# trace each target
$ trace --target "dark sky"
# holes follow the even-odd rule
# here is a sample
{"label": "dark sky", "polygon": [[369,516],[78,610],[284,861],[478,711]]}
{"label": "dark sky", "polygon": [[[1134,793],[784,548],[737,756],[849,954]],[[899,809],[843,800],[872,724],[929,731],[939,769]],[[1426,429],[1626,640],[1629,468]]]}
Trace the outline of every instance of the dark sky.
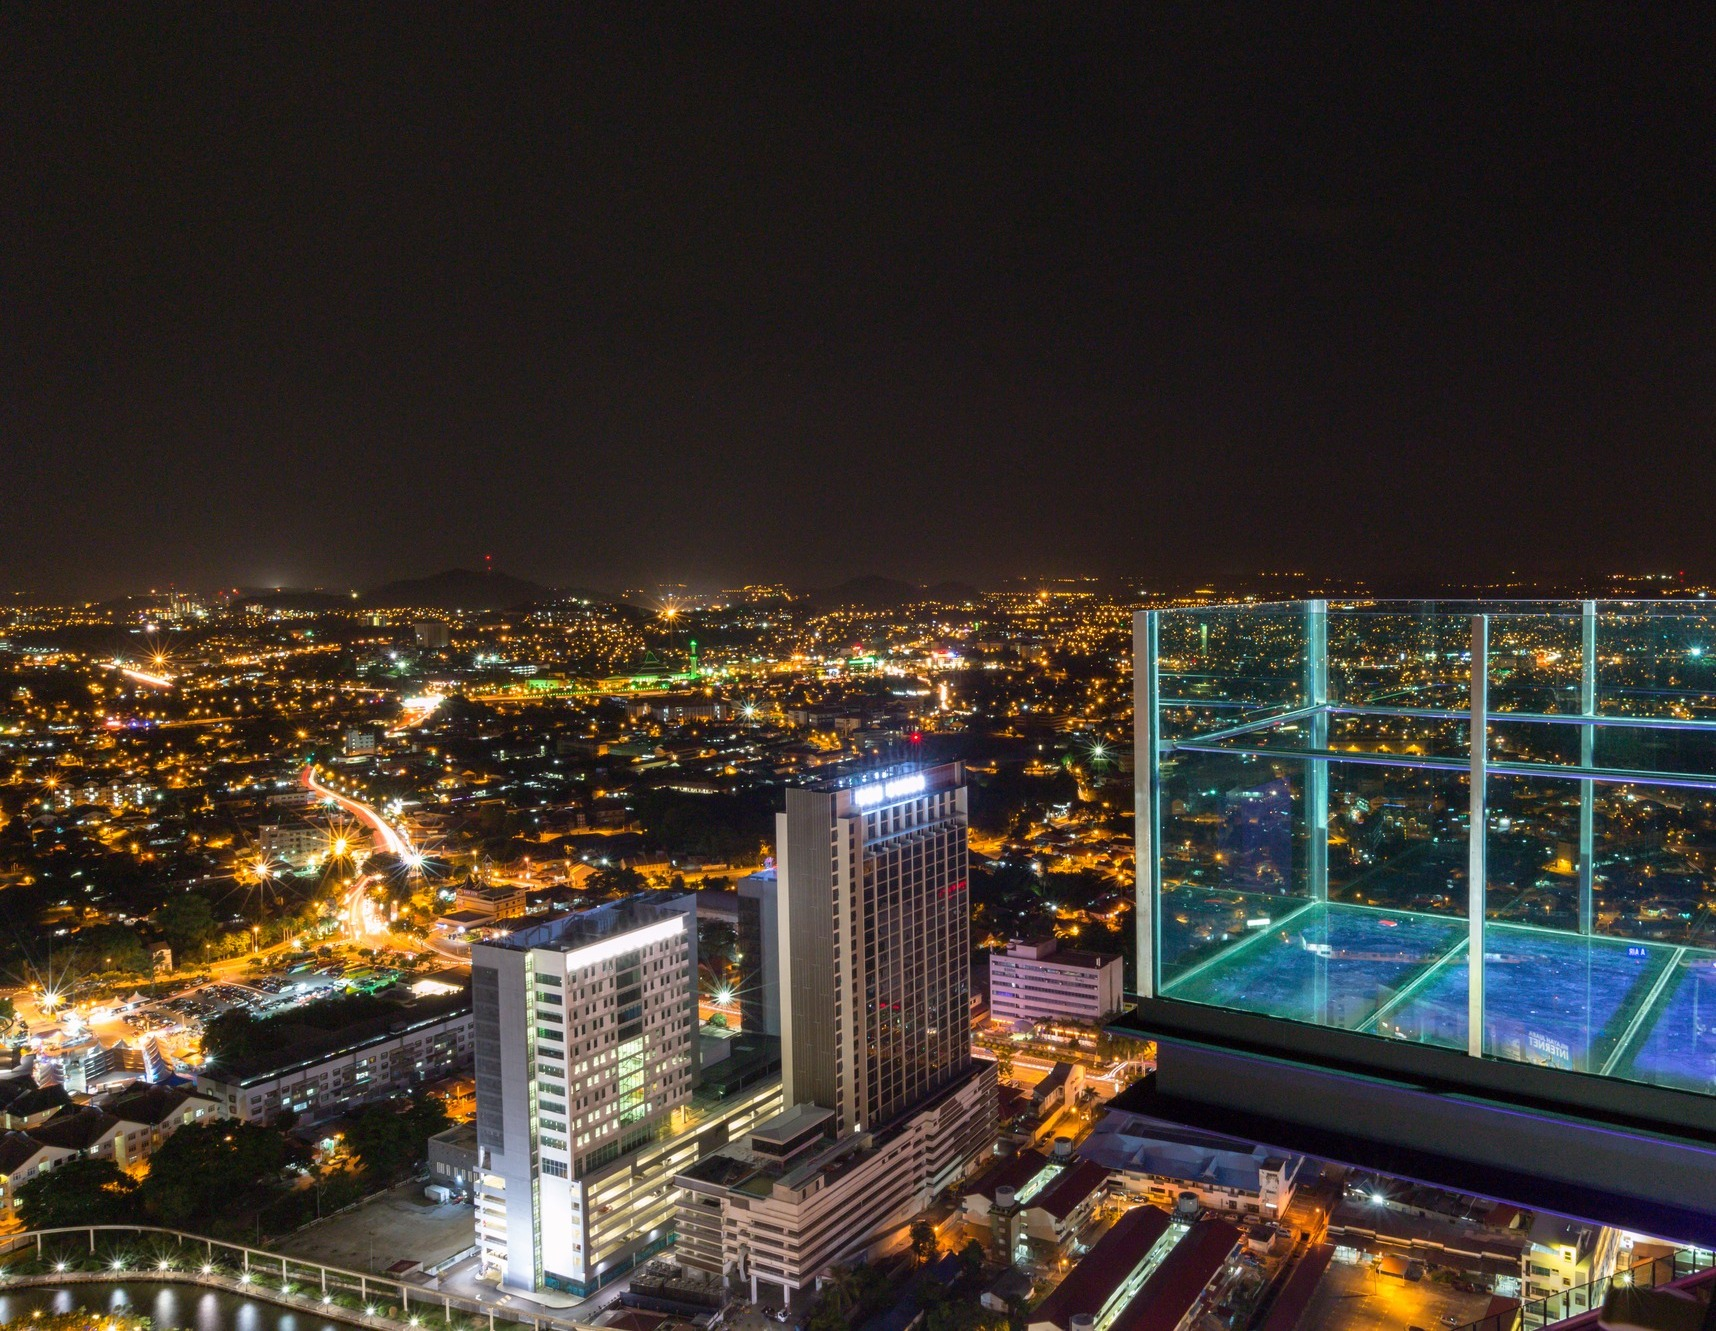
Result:
{"label": "dark sky", "polygon": [[1716,47],[1697,7],[1325,6],[641,5],[421,6],[8,5],[0,25],[0,588],[103,593],[155,584],[286,583],[355,586],[480,561],[560,585],[777,578],[808,586],[870,571],[924,579],[1302,567],[1361,575],[1551,566],[1716,569]]}

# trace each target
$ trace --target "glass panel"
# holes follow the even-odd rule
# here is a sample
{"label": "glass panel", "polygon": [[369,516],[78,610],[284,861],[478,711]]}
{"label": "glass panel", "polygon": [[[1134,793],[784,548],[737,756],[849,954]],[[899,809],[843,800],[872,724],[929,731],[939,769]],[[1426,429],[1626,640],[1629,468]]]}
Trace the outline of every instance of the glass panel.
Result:
{"label": "glass panel", "polygon": [[1489,706],[1491,713],[1578,714],[1582,711],[1581,689],[1583,673],[1583,611],[1577,603],[1546,603],[1528,613],[1497,613],[1489,606]]}
{"label": "glass panel", "polygon": [[1472,606],[1456,603],[1399,603],[1330,607],[1328,622],[1330,701],[1346,705],[1469,710],[1471,624]]}
{"label": "glass panel", "polygon": [[1668,604],[1609,602],[1598,605],[1598,650],[1597,709],[1601,714],[1652,717],[1716,717],[1716,608],[1705,609],[1681,603]]}
{"label": "glass panel", "polygon": [[1485,931],[1485,1052],[1491,1056],[1578,1072],[1605,1072],[1639,1019],[1673,958],[1670,948],[1492,922]]}
{"label": "glass panel", "polygon": [[[1602,1070],[1631,1080],[1716,1095],[1716,955],[1707,949],[1673,949],[1672,959],[1621,1045]],[[1640,945],[1631,945],[1626,950],[1633,953]],[[1652,953],[1668,950],[1651,947]]]}
{"label": "glass panel", "polygon": [[1177,975],[1254,936],[1266,924],[1307,900],[1304,818],[1305,762],[1213,753],[1177,753],[1162,764],[1160,789],[1161,897],[1158,910],[1160,983],[1170,983]]}
{"label": "glass panel", "polygon": [[1185,738],[1259,720],[1307,705],[1307,614],[1302,602],[1275,605],[1213,607],[1159,612],[1157,621],[1159,738]]}
{"label": "glass panel", "polygon": [[1595,931],[1627,938],[1706,946],[1716,944],[1716,901],[1705,892],[1716,857],[1716,791],[1642,785],[1594,783]]}
{"label": "glass panel", "polygon": [[1464,773],[1409,767],[1329,762],[1328,900],[1388,910],[1464,916],[1469,893],[1466,885],[1469,857],[1464,830],[1469,817],[1469,777]]}
{"label": "glass panel", "polygon": [[[1323,744],[1330,750],[1353,753],[1396,754],[1404,758],[1437,757],[1453,759],[1464,765],[1469,759],[1470,721],[1364,712],[1333,711],[1325,714]],[[1275,722],[1239,734],[1186,742],[1211,743],[1230,749],[1265,749],[1287,753],[1317,751],[1316,717],[1303,717],[1288,721]]]}
{"label": "glass panel", "polygon": [[[1716,716],[1716,607],[1602,603],[1595,614],[1596,650],[1588,673],[1583,646],[1590,621],[1576,602],[1502,607],[1454,603],[1339,603],[1328,611],[1330,706],[1308,716],[1310,634],[1304,605],[1171,612],[1161,617],[1165,750],[1160,767],[1158,992],[1166,997],[1461,1050],[1468,1048],[1469,654],[1471,613],[1491,615],[1485,862],[1483,1054],[1490,1057],[1716,1095]],[[1590,847],[1589,933],[1582,932],[1581,846]],[[1577,779],[1581,768],[1628,776],[1626,781]]]}
{"label": "glass panel", "polygon": [[1576,724],[1519,721],[1491,715],[1488,728],[1488,759],[1491,764],[1524,763],[1576,767],[1581,763],[1582,727]]}
{"label": "glass panel", "polygon": [[1164,992],[1174,998],[1352,1030],[1366,1029],[1464,943],[1464,921],[1407,912],[1387,912],[1352,906],[1315,903],[1290,912],[1205,964],[1189,968]]}
{"label": "glass panel", "polygon": [[1683,728],[1659,726],[1647,727],[1603,725],[1593,728],[1593,764],[1600,768],[1624,769],[1644,773],[1684,774],[1716,778],[1716,727]]}
{"label": "glass panel", "polygon": [[1490,776],[1487,790],[1486,913],[1489,920],[1578,931],[1580,920],[1579,860],[1581,783],[1575,780]]}

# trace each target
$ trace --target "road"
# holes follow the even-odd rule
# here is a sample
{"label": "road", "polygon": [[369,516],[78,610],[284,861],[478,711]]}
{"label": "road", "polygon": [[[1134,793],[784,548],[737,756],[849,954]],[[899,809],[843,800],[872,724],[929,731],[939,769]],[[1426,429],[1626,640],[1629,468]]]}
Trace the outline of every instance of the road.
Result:
{"label": "road", "polygon": [[[306,763],[301,774],[302,783],[307,790],[335,804],[371,829],[383,849],[413,870],[421,865],[421,857],[408,836],[392,826],[372,806],[333,790],[316,779],[313,766]],[[375,880],[375,875],[361,874],[350,886],[344,896],[342,909],[354,938],[388,933],[388,924],[369,895],[369,889]]]}
{"label": "road", "polygon": [[322,798],[331,801],[372,829],[384,850],[410,865],[419,859],[415,848],[407,837],[389,824],[373,807],[332,790],[316,780],[313,767],[307,763],[302,772],[302,781],[305,788]]}

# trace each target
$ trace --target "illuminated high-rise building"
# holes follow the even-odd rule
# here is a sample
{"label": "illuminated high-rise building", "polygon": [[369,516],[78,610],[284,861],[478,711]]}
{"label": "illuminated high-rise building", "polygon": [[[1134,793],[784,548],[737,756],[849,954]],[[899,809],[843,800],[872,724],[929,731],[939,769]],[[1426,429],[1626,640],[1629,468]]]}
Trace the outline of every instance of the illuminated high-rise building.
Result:
{"label": "illuminated high-rise building", "polygon": [[478,943],[472,949],[478,1145],[477,1232],[483,1270],[507,1288],[589,1294],[672,1242],[674,1213],[673,1177],[779,1108],[778,1083],[771,1074],[726,1096],[697,1093],[696,897],[687,895],[656,903],[630,898],[519,930],[503,941]]}
{"label": "illuminated high-rise building", "polygon": [[970,1069],[969,896],[967,886],[967,796],[960,763],[925,768],[909,767],[787,790],[786,809],[777,816],[783,1041],[783,1097],[787,1105],[815,1104],[834,1111],[836,1130],[888,1123]]}
{"label": "illuminated high-rise building", "polygon": [[997,1135],[996,1066],[971,1059],[966,794],[960,763],[872,771],[787,792],[786,809],[777,816],[777,887],[784,1113],[679,1177],[678,1258],[687,1265],[748,1283],[752,1295],[797,1307],[836,1263],[855,1261],[889,1243],[935,1196],[988,1156]]}

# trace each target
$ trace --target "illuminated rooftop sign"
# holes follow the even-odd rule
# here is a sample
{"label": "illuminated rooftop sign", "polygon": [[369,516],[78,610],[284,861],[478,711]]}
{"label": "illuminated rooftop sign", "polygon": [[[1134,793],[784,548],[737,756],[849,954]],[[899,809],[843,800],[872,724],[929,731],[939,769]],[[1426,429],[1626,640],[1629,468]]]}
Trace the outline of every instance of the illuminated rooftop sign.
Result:
{"label": "illuminated rooftop sign", "polygon": [[857,788],[852,791],[852,803],[861,810],[881,803],[905,798],[923,792],[926,785],[925,776],[920,772],[891,780]]}
{"label": "illuminated rooftop sign", "polygon": [[589,968],[602,962],[671,938],[685,931],[685,917],[677,914],[668,919],[639,928],[634,928],[599,941],[567,952],[564,963],[567,973]]}

